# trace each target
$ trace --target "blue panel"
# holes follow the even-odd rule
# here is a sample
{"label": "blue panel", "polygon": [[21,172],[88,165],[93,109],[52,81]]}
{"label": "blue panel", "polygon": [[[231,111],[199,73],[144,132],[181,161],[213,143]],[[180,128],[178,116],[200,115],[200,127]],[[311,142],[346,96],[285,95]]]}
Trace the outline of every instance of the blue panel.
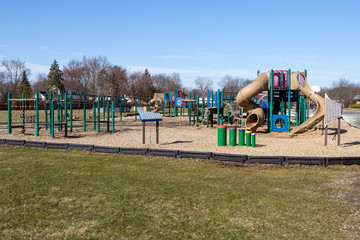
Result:
{"label": "blue panel", "polygon": [[[288,115],[273,115],[273,119],[272,124],[273,132],[287,132],[288,130]],[[276,120],[278,119],[282,119],[284,122],[284,126],[282,128],[278,128],[276,125]]]}
{"label": "blue panel", "polygon": [[156,113],[144,111],[142,110],[138,110],[138,111],[140,118],[141,122],[154,121],[162,121],[162,117],[160,113]]}

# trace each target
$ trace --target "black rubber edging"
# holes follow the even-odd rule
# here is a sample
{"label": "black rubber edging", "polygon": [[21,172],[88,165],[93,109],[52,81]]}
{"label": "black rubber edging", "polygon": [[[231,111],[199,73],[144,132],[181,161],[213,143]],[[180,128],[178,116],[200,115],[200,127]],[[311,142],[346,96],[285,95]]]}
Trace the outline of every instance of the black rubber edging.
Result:
{"label": "black rubber edging", "polygon": [[67,143],[59,143],[47,142],[46,147],[46,149],[55,149],[64,150],[68,150],[69,144]]}
{"label": "black rubber edging", "polygon": [[148,151],[147,155],[154,156],[165,156],[172,157],[176,158],[179,154],[179,151],[177,150],[160,149],[159,149],[148,149]]}
{"label": "black rubber edging", "polygon": [[146,155],[148,152],[148,148],[125,148],[121,147],[120,150],[120,154],[127,154],[142,155]]}
{"label": "black rubber edging", "polygon": [[24,146],[25,142],[25,140],[20,140],[10,139],[6,139],[5,142],[6,145],[20,146]]}
{"label": "black rubber edging", "polygon": [[356,157],[302,157],[290,156],[286,157],[282,156],[252,156],[232,154],[205,152],[175,150],[157,149],[137,148],[123,148],[100,146],[81,144],[56,143],[50,142],[44,142],[30,141],[11,139],[0,139],[0,144],[4,144],[16,146],[34,147],[52,149],[63,149],[61,150],[73,149],[92,150],[96,152],[109,153],[134,154],[147,155],[153,155],[174,157],[183,158],[198,158],[225,161],[249,163],[274,164],[289,164],[312,165],[321,165],[325,166],[342,164],[343,165],[360,165],[360,156]]}
{"label": "black rubber edging", "polygon": [[320,166],[325,165],[325,157],[307,157],[299,156],[301,157],[293,156],[286,157],[285,164],[293,164],[310,165],[318,165]]}
{"label": "black rubber edging", "polygon": [[196,158],[209,160],[212,156],[212,154],[211,152],[207,152],[191,151],[184,151],[180,150],[179,153],[178,158]]}
{"label": "black rubber edging", "polygon": [[255,163],[264,164],[273,164],[282,165],[285,159],[285,157],[283,156],[247,156],[247,161],[246,159],[245,163],[249,163],[251,164]]}
{"label": "black rubber edging", "polygon": [[93,151],[94,149],[94,145],[82,144],[74,144],[70,143],[68,149],[71,150],[84,150]]}
{"label": "black rubber edging", "polygon": [[245,163],[247,158],[247,155],[234,154],[216,153],[212,153],[212,155],[211,159],[213,160],[228,161],[232,162]]}
{"label": "black rubber edging", "polygon": [[97,146],[95,145],[93,149],[94,152],[104,153],[108,153],[117,154],[120,152],[120,148],[118,147],[113,147],[101,146]]}
{"label": "black rubber edging", "polygon": [[332,165],[360,165],[360,157],[327,157],[326,159],[325,166]]}
{"label": "black rubber edging", "polygon": [[47,144],[47,142],[31,141],[25,141],[25,142],[24,146],[27,147],[43,148],[46,148]]}

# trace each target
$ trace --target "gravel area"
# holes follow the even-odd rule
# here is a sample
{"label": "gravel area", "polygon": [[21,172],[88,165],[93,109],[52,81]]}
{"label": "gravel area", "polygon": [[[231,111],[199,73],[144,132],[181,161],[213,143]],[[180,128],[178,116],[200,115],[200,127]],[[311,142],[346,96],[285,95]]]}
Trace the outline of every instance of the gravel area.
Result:
{"label": "gravel area", "polygon": [[204,125],[199,127],[189,126],[187,117],[179,118],[165,118],[160,124],[160,143],[156,145],[156,130],[154,122],[146,122],[146,144],[142,144],[142,124],[139,120],[135,122],[133,117],[127,118],[123,118],[123,122],[116,121],[115,133],[109,133],[105,131],[105,125],[102,126],[102,131],[98,133],[92,129],[92,124],[88,124],[89,131],[83,132],[82,126],[80,122],[73,128],[73,132],[68,134],[67,138],[64,137],[64,133],[56,131],[55,139],[50,138],[49,131],[45,131],[44,126],[40,131],[40,136],[36,137],[34,128],[27,128],[25,133],[21,133],[21,129],[14,129],[11,135],[7,134],[7,125],[0,125],[0,138],[19,139],[37,141],[60,142],[90,144],[106,146],[129,147],[140,147],[169,149],[218,152],[237,154],[258,155],[301,156],[360,156],[360,130],[350,126],[343,122],[341,125],[341,145],[337,146],[336,132],[337,128],[337,121],[332,122],[329,126],[328,146],[324,147],[324,136],[321,129],[317,126],[313,129],[305,133],[296,136],[292,136],[288,133],[266,133],[265,127],[259,129],[256,135],[257,144],[255,148],[242,146],[230,147],[217,147],[217,127],[208,128]]}

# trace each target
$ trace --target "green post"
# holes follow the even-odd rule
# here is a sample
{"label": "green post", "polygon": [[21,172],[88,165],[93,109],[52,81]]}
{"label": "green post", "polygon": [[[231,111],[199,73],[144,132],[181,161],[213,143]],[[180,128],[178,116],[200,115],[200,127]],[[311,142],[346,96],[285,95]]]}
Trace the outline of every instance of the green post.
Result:
{"label": "green post", "polygon": [[106,117],[107,125],[107,130],[109,133],[110,129],[110,124],[109,126],[110,122],[110,105],[109,107],[110,101],[106,101],[106,109],[107,119]]}
{"label": "green post", "polygon": [[211,107],[215,106],[214,105],[214,92],[215,91],[211,90]]}
{"label": "green post", "polygon": [[51,98],[50,102],[51,100],[50,104],[51,103],[50,110],[50,114],[51,120],[50,118],[51,123],[50,128],[51,137],[54,138],[54,116],[55,118],[54,113],[54,99],[53,101],[51,96],[50,100]]}
{"label": "green post", "polygon": [[11,102],[11,93],[8,93],[8,134],[11,134],[12,133],[12,129],[11,126],[12,122],[10,121],[12,121]]}
{"label": "green post", "polygon": [[135,122],[137,119],[137,98],[136,95],[134,99],[135,103],[135,110],[134,108],[135,112]]}
{"label": "green post", "polygon": [[255,133],[252,133],[251,136],[251,146],[254,147],[256,146],[256,137]]}
{"label": "green post", "polygon": [[[21,106],[22,111],[21,115],[22,123],[23,127],[25,127],[25,100],[22,100],[21,103],[22,108]],[[22,93],[22,99],[25,99],[25,95],[26,94]]]}
{"label": "green post", "polygon": [[197,96],[197,102],[196,103],[197,105],[196,110],[197,108],[196,112],[196,116],[197,128],[199,125],[199,96]]}
{"label": "green post", "polygon": [[166,95],[164,91],[163,94],[163,105],[162,109],[163,113],[163,117],[165,117],[165,109]]}
{"label": "green post", "polygon": [[291,114],[291,69],[289,69],[288,72],[288,132],[290,132],[290,128]]}
{"label": "green post", "polygon": [[[97,108],[97,116],[98,114],[97,119],[97,132],[100,132],[100,116],[101,118],[100,113],[100,94],[98,94],[97,97],[98,97]],[[103,110],[104,112],[104,109]]]}
{"label": "green post", "polygon": [[191,126],[191,119],[192,113],[191,115],[192,108],[191,95],[192,97],[191,92],[189,92],[189,99],[190,101],[188,103],[188,108],[189,122],[189,126]]}
{"label": "green post", "polygon": [[202,101],[202,123],[204,119],[204,108],[205,100],[203,96]]}
{"label": "green post", "polygon": [[243,129],[239,129],[239,146],[244,146],[244,136],[245,130]]}
{"label": "green post", "polygon": [[151,97],[149,97],[149,107],[148,112],[151,112]]}
{"label": "green post", "polygon": [[50,112],[50,135],[51,133],[51,118],[52,116],[54,122],[54,115],[51,114],[54,114],[54,108],[53,110],[54,105],[51,106],[51,101],[53,101],[52,91],[51,93],[50,91],[49,98],[49,104],[50,110],[49,108]]}
{"label": "green post", "polygon": [[[56,101],[57,105],[56,103],[57,107],[57,123],[60,123],[60,103],[59,105],[60,101],[60,97],[61,96],[57,95],[57,103]],[[60,130],[60,125],[57,126],[58,130],[59,132]]]}
{"label": "green post", "polygon": [[115,108],[115,103],[116,102],[112,101],[112,133],[116,132],[115,131],[115,111],[114,106]]}
{"label": "green post", "polygon": [[207,127],[208,129],[209,127],[209,111],[206,111],[206,115],[207,121],[206,119]]}
{"label": "green post", "polygon": [[[273,131],[272,127],[273,115],[273,69],[271,69],[270,78],[270,108],[268,109],[269,115],[268,113],[269,118],[270,130],[271,133]],[[269,97],[268,100],[269,102]]]}
{"label": "green post", "polygon": [[193,104],[193,112],[192,110],[193,118],[193,124],[195,127],[196,115],[196,110],[197,112],[196,105],[196,101],[195,103],[196,99],[195,92],[193,92],[193,101],[194,99]]}
{"label": "green post", "polygon": [[229,146],[236,146],[236,127],[230,127],[229,130]]}
{"label": "green post", "polygon": [[246,131],[246,146],[249,147],[251,146],[251,131]]}
{"label": "green post", "polygon": [[119,108],[120,114],[120,122],[122,122],[122,98],[120,95],[120,108],[119,106],[120,110]]}
{"label": "green post", "polygon": [[92,103],[93,117],[93,130],[96,130],[96,101],[93,101]]}
{"label": "green post", "polygon": [[36,92],[36,117],[35,115],[36,121],[36,136],[39,136],[39,94],[40,93]]}
{"label": "green post", "polygon": [[226,126],[218,126],[218,146],[226,146],[227,144],[226,137],[227,139],[227,130]]}
{"label": "green post", "polygon": [[105,112],[106,104],[105,99],[106,99],[105,95],[103,95],[103,121],[105,121],[106,115],[106,110]]}
{"label": "green post", "polygon": [[87,104],[86,99],[86,95],[84,92],[83,97],[83,101],[84,99],[83,106],[83,132],[86,132],[86,102]]}
{"label": "green post", "polygon": [[67,120],[68,119],[67,116],[67,104],[68,106],[67,102],[68,104],[67,99],[67,92],[65,92],[64,99],[65,97],[64,102],[65,100],[64,105],[64,114],[65,120],[64,118],[65,128],[65,137],[67,137],[67,129],[68,125]]}
{"label": "green post", "polygon": [[260,70],[257,71],[257,76],[259,76],[260,72]]}
{"label": "green post", "polygon": [[[219,90],[220,94],[219,109],[221,104],[222,107],[223,105],[224,97],[223,92],[224,91]],[[223,125],[224,110],[223,108],[223,114],[221,114],[221,125]]]}
{"label": "green post", "polygon": [[[48,125],[48,107],[47,103],[49,99],[48,98],[48,93],[46,93],[45,96],[45,128],[46,132],[48,128],[47,123]],[[50,107],[50,104],[49,105]]]}
{"label": "green post", "polygon": [[178,113],[177,104],[177,102],[178,88],[176,88],[176,90],[174,98],[174,117],[177,117]]}
{"label": "green post", "polygon": [[220,123],[220,91],[218,88],[217,95],[217,124],[219,127]]}
{"label": "green post", "polygon": [[70,99],[70,111],[69,116],[70,120],[69,118],[70,122],[70,132],[72,132],[73,124],[73,100],[72,102],[73,98],[73,94],[71,92]]}

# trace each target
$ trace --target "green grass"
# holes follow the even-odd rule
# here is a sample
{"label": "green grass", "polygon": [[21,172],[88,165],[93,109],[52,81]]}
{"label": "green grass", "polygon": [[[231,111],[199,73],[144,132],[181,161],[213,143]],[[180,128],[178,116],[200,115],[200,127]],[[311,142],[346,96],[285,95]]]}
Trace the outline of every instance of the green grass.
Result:
{"label": "green grass", "polygon": [[56,151],[0,146],[0,239],[189,239],[346,239],[354,233],[353,227],[359,226],[360,222],[354,218],[347,202],[343,199],[335,198],[343,191],[335,184],[351,172],[359,173],[359,168],[341,167],[337,168],[309,167],[282,168],[276,167],[230,167],[208,161],[169,159],[157,157],[150,157],[115,155],[96,155],[86,152]]}

